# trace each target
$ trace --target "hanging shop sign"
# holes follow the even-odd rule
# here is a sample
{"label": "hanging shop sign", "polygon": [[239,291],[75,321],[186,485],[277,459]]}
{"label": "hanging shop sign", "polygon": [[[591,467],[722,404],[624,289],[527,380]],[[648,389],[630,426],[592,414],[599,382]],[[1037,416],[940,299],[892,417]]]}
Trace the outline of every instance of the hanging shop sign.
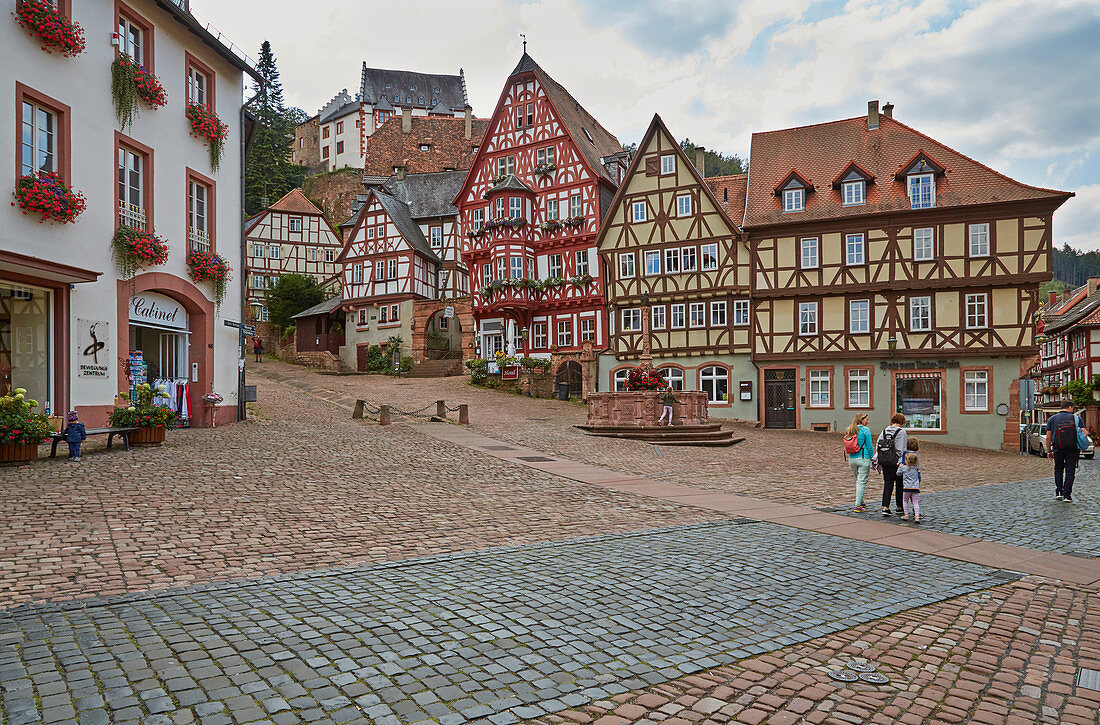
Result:
{"label": "hanging shop sign", "polygon": [[76,338],[77,376],[84,378],[108,378],[110,374],[109,365],[112,359],[110,342],[109,325],[108,321],[83,319],[77,318],[76,323]]}
{"label": "hanging shop sign", "polygon": [[142,292],[131,297],[129,303],[129,319],[131,323],[148,325],[165,328],[184,330],[188,329],[187,315],[182,305],[166,295],[152,292]]}

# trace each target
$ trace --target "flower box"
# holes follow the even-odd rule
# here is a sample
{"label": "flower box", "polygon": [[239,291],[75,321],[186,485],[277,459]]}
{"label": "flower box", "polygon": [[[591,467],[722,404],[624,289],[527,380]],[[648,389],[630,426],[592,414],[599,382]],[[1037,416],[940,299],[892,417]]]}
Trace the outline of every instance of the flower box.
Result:
{"label": "flower box", "polygon": [[166,437],[166,428],[162,427],[140,427],[136,430],[131,432],[129,436],[129,442],[134,445],[153,445],[163,443]]}
{"label": "flower box", "polygon": [[14,444],[0,443],[0,463],[20,463],[34,460],[37,458],[38,448],[38,444]]}
{"label": "flower box", "polygon": [[80,24],[70,21],[60,10],[47,0],[24,0],[18,5],[15,15],[18,23],[30,34],[38,39],[42,44],[42,49],[47,52],[58,51],[63,55],[71,57],[81,54],[86,46],[84,31]]}
{"label": "flower box", "polygon": [[60,181],[56,173],[42,172],[19,177],[14,193],[15,199],[11,205],[18,205],[24,215],[32,212],[38,214],[42,222],[73,223],[86,207],[86,200],[82,193],[75,191]]}
{"label": "flower box", "polygon": [[219,305],[224,297],[231,274],[228,261],[216,253],[199,251],[192,251],[188,253],[187,260],[188,274],[194,282],[212,282],[214,289],[214,302]]}
{"label": "flower box", "polygon": [[111,64],[112,81],[111,90],[117,119],[123,129],[129,127],[140,111],[139,102],[154,110],[167,104],[167,94],[159,79],[136,60],[124,53],[120,53]]}
{"label": "flower box", "polygon": [[220,120],[216,114],[204,105],[196,103],[188,103],[186,115],[192,129],[191,135],[204,141],[209,149],[212,170],[217,171],[220,165],[224,143],[228,136],[228,126]]}
{"label": "flower box", "polygon": [[136,271],[149,266],[164,265],[167,261],[169,252],[167,244],[153,233],[127,226],[119,226],[111,240],[112,257],[118,269],[124,278],[132,277]]}

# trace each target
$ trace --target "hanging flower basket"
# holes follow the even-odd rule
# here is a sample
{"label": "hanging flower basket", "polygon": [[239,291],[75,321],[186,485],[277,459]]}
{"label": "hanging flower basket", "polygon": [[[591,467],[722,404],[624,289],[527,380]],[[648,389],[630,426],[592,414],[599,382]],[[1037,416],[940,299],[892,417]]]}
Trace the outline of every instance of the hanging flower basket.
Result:
{"label": "hanging flower basket", "polygon": [[117,119],[123,129],[129,127],[140,112],[140,102],[154,110],[167,104],[167,94],[159,79],[126,53],[120,53],[113,62],[111,67],[112,81],[111,92]]}
{"label": "hanging flower basket", "polygon": [[167,261],[169,252],[167,243],[153,233],[127,226],[120,226],[113,235],[110,245],[113,260],[123,278],[130,278],[139,270],[149,266],[164,265]]}
{"label": "hanging flower basket", "polygon": [[82,193],[75,191],[60,181],[57,175],[51,171],[19,177],[14,193],[15,199],[11,205],[18,205],[24,215],[34,211],[41,217],[40,222],[72,223],[86,209],[86,200]]}
{"label": "hanging flower basket", "polygon": [[545,233],[549,233],[553,232],[562,228],[562,223],[556,220],[549,220],[551,221],[542,222],[540,225],[540,230]]}
{"label": "hanging flower basket", "polygon": [[226,259],[213,252],[191,251],[187,257],[187,265],[190,278],[197,283],[208,282],[213,284],[214,300],[216,305],[220,305],[225,295],[227,288],[227,284],[231,276],[231,269]]}
{"label": "hanging flower basket", "polygon": [[56,50],[65,56],[71,57],[81,54],[85,49],[86,44],[83,28],[77,23],[72,22],[47,0],[23,0],[15,14],[18,23],[29,33],[41,42],[43,51],[50,52]]}
{"label": "hanging flower basket", "polygon": [[209,148],[211,168],[215,171],[219,170],[224,143],[228,136],[228,126],[221,121],[216,114],[204,105],[196,103],[188,103],[186,114],[192,130],[191,135],[204,141]]}

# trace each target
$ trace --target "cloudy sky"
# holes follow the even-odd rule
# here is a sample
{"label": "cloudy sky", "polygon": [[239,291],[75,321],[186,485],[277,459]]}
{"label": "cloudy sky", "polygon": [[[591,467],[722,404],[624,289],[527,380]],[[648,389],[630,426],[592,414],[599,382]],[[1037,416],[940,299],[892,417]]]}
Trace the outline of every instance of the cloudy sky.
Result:
{"label": "cloudy sky", "polygon": [[382,2],[378,0],[191,0],[193,11],[255,56],[263,39],[272,41],[288,102],[313,113],[340,89],[358,90],[360,65],[444,73],[464,68],[475,115],[488,116],[522,51],[520,33],[526,33],[530,54],[624,143],[638,140],[654,112],[660,113],[674,133],[715,149],[747,156],[752,132],[862,115],[869,99],[894,102],[896,118],[1022,182],[1077,192],[1055,216],[1055,243],[1100,249],[1100,3],[1096,0],[932,0],[912,1],[846,0],[490,0]]}

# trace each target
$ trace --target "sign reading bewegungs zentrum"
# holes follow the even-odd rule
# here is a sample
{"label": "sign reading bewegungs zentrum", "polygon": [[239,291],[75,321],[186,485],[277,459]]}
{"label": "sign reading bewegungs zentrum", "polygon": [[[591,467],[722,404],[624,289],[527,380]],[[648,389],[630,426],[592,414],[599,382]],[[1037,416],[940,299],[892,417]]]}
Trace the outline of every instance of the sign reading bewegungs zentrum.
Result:
{"label": "sign reading bewegungs zentrum", "polygon": [[82,319],[78,318],[76,322],[77,330],[76,340],[77,346],[77,359],[78,377],[93,378],[107,378],[110,372],[109,365],[112,359],[111,354],[109,325],[108,321]]}

